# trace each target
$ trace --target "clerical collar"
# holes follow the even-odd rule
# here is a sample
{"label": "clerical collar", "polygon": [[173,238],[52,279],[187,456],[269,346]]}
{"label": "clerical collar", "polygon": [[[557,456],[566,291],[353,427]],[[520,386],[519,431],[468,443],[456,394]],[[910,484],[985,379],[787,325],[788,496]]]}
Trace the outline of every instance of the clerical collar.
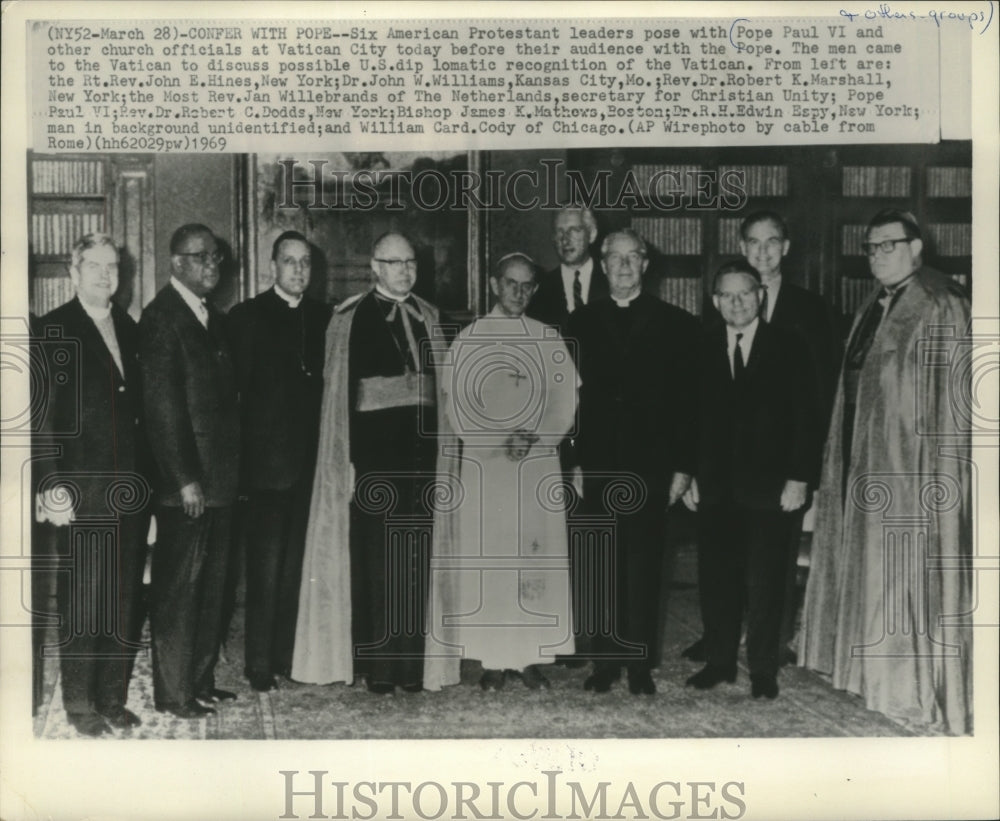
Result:
{"label": "clerical collar", "polygon": [[380,285],[376,283],[375,290],[378,295],[388,300],[395,302],[405,302],[412,295],[410,294],[401,297],[391,294]]}
{"label": "clerical collar", "polygon": [[636,292],[632,295],[624,299],[620,299],[612,296],[612,298],[616,305],[621,308],[625,308],[629,306],[640,294],[641,290]]}
{"label": "clerical collar", "polygon": [[78,297],[78,300],[89,317],[95,321],[105,320],[110,315],[111,309],[110,302],[106,307],[100,308],[92,306],[88,304]]}
{"label": "clerical collar", "polygon": [[276,282],[273,287],[273,289],[276,294],[292,308],[296,308],[301,303],[303,296],[300,294],[296,296],[289,294],[280,288]]}
{"label": "clerical collar", "polygon": [[208,311],[205,299],[197,295],[179,280],[175,277],[171,275],[170,283],[195,314],[200,317],[202,310]]}

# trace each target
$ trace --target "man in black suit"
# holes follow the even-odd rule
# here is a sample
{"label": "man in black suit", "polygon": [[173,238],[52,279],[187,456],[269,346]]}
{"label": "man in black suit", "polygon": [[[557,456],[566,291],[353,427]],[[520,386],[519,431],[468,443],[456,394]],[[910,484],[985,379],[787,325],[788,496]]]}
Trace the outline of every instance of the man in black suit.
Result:
{"label": "man in black suit", "polygon": [[[526,311],[527,316],[558,328],[572,352],[574,343],[569,337],[569,321],[575,311],[591,302],[607,297],[609,290],[607,277],[590,250],[599,235],[596,220],[592,210],[579,205],[570,205],[557,212],[553,225],[552,241],[561,265],[540,276],[538,287]],[[556,662],[571,667],[583,666],[590,647],[590,631],[584,627],[594,622],[595,615],[584,608],[590,598],[585,590],[585,573],[576,549],[571,544],[570,553],[576,658],[559,656]],[[582,490],[579,459],[574,436],[566,436],[560,446],[560,460],[570,495],[576,497]],[[572,498],[566,506],[569,511],[568,520],[572,520],[572,511],[579,508],[578,499]]]}
{"label": "man in black suit", "polygon": [[707,665],[686,684],[705,690],[723,681],[734,682],[744,608],[747,612],[747,651],[754,697],[778,695],[779,638],[790,531],[798,522],[795,512],[802,508],[818,471],[816,395],[810,388],[810,363],[802,345],[786,329],[762,321],[758,315],[763,292],[758,272],[743,259],[720,267],[713,284],[713,302],[725,322],[707,327],[701,344],[698,401],[698,449],[695,476],[684,497],[685,505],[698,512],[698,567]]}
{"label": "man in black suit", "polygon": [[183,718],[198,718],[214,711],[210,703],[234,699],[236,694],[215,688],[214,673],[221,637],[223,597],[230,546],[231,512],[237,491],[240,432],[235,374],[223,314],[204,299],[217,286],[222,255],[210,229],[198,223],[180,227],[171,238],[171,279],[146,308],[139,323],[145,410],[150,441],[157,467],[157,542],[153,553],[151,618],[153,649],[155,708]]}
{"label": "man in black suit", "polygon": [[[823,431],[827,426],[840,365],[841,343],[832,308],[823,297],[796,284],[783,275],[781,265],[791,245],[786,224],[780,213],[764,210],[749,214],[741,224],[740,248],[747,260],[760,274],[763,288],[760,312],[761,320],[791,332],[799,345],[803,343],[809,355],[810,369],[808,379],[814,390],[819,411],[818,426]],[[782,664],[795,656],[787,647],[793,636],[798,602],[796,581],[798,556],[802,519],[809,504],[797,511],[797,524],[789,528],[790,545],[786,575],[785,609],[782,619]],[[700,640],[683,651],[683,656],[696,661],[705,661],[704,641]],[[817,451],[823,447],[821,438],[817,440]]]}
{"label": "man in black suit", "polygon": [[591,253],[591,247],[597,238],[598,231],[595,217],[589,209],[581,206],[568,206],[557,213],[553,228],[553,243],[561,263],[558,267],[544,274],[526,312],[528,316],[558,328],[565,337],[570,316],[579,308],[608,294],[608,281]]}
{"label": "man in black suit", "polygon": [[[38,497],[37,519],[59,527],[58,542],[66,569],[58,574],[57,595],[64,641],[60,647],[61,682],[64,706],[70,723],[84,736],[100,736],[113,727],[124,730],[141,724],[140,719],[126,707],[128,685],[144,617],[142,591],[150,490],[145,475],[147,462],[141,417],[141,404],[137,323],[111,300],[118,286],[118,253],[110,236],[89,233],[73,245],[70,273],[76,296],[41,319],[41,349],[50,376],[39,440]],[[106,613],[115,615],[110,623],[100,616]]]}
{"label": "man in black suit", "polygon": [[228,316],[241,403],[242,423],[241,475],[243,492],[247,494],[246,518],[246,602],[245,673],[253,689],[262,693],[275,688],[275,673],[290,677],[303,553],[317,447],[326,325],[330,316],[330,307],[305,295],[311,279],[311,255],[309,241],[298,231],[285,231],[273,242],[270,269],[275,281],[273,287],[235,307]]}
{"label": "man in black suit", "polygon": [[[584,475],[584,510],[598,528],[601,518],[608,522],[613,536],[606,555],[591,555],[585,566],[609,569],[598,573],[598,586],[588,594],[600,598],[596,608],[602,626],[593,640],[594,670],[584,687],[606,693],[620,676],[621,664],[626,665],[631,693],[655,693],[651,670],[658,643],[658,622],[665,511],[684,493],[691,478],[680,469],[691,462],[690,441],[693,380],[691,349],[696,340],[697,324],[693,316],[642,291],[642,277],[648,265],[646,244],[634,231],[627,229],[607,235],[601,247],[602,263],[609,280],[611,296],[593,301],[572,315],[568,332],[577,344],[578,370],[581,378],[578,447]],[[603,550],[601,533],[596,533],[591,550]]]}

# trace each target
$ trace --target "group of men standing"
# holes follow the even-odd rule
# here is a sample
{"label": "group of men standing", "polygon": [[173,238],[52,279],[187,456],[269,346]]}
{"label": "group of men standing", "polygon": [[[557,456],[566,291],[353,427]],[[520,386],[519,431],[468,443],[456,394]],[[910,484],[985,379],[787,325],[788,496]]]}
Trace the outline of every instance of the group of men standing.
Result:
{"label": "group of men standing", "polygon": [[[363,681],[377,695],[458,684],[463,657],[482,661],[482,689],[498,689],[516,677],[530,688],[549,687],[542,665],[594,663],[584,688],[608,693],[625,670],[631,694],[655,694],[666,510],[679,501],[698,514],[699,586],[704,635],[685,655],[706,662],[686,683],[703,690],[734,679],[744,621],[752,696],[774,698],[803,514],[819,484],[820,513],[803,632],[803,663],[834,675],[834,685],[864,694],[874,708],[967,731],[968,670],[935,649],[940,637],[855,661],[873,618],[891,606],[879,597],[885,568],[875,526],[851,506],[874,450],[890,448],[894,465],[905,470],[912,447],[921,472],[937,470],[927,449],[880,442],[877,434],[904,438],[915,423],[892,369],[913,368],[906,352],[936,314],[961,324],[969,303],[949,279],[920,266],[920,231],[911,216],[897,211],[872,220],[866,245],[873,272],[892,294],[862,310],[849,339],[844,373],[837,382],[839,337],[823,300],[783,278],[780,266],[790,246],[785,222],[773,212],[754,213],[741,224],[743,258],[722,265],[711,284],[715,314],[705,322],[642,291],[650,250],[631,228],[607,233],[595,255],[598,226],[589,209],[571,206],[557,213],[552,238],[561,266],[545,275],[521,252],[498,259],[489,277],[495,307],[462,332],[416,294],[417,256],[411,240],[393,231],[376,239],[370,259],[374,288],[331,309],[304,295],[310,280],[311,249],[304,235],[286,231],[272,246],[274,287],[223,315],[208,303],[222,259],[216,238],[204,225],[184,225],[171,240],[171,281],[146,308],[138,327],[113,304],[117,255],[109,239],[89,235],[76,245],[71,270],[78,297],[43,320],[81,341],[84,419],[79,438],[92,450],[77,455],[68,444],[39,495],[39,516],[62,526],[73,522],[52,496],[76,474],[115,454],[107,472],[149,477],[156,494],[151,615],[156,708],[196,718],[236,695],[214,687],[234,503],[246,496],[246,677],[256,692],[274,688],[278,674],[307,684]],[[71,721],[85,735],[139,723],[125,705],[130,664],[142,622],[135,608],[123,607],[110,635],[117,661],[63,661],[64,702]],[[120,513],[114,574],[82,594],[138,601],[147,508]],[[967,600],[967,577],[942,574],[931,602],[949,614]],[[969,550],[964,520],[943,509],[932,516],[955,553]],[[967,665],[968,648],[961,630],[948,644]],[[59,594],[69,615],[74,593]]]}

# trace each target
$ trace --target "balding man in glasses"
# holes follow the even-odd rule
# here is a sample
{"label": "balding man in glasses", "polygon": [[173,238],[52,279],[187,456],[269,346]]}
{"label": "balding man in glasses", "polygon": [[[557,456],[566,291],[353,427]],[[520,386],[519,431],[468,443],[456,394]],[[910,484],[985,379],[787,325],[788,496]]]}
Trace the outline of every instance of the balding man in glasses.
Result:
{"label": "balding man in glasses", "polygon": [[443,456],[447,423],[442,421],[437,396],[437,371],[447,347],[437,308],[411,293],[418,276],[416,251],[406,236],[392,231],[379,237],[372,246],[373,288],[338,305],[327,332],[319,448],[306,541],[291,678],[308,683],[350,682],[362,676],[370,693],[419,692],[424,686],[425,613],[428,593],[432,540],[448,536],[441,527],[433,526],[436,474],[452,475]]}
{"label": "balding man in glasses", "polygon": [[153,556],[151,617],[155,707],[178,717],[196,719],[214,712],[213,703],[236,699],[235,693],[216,688],[214,674],[221,638],[223,595],[230,550],[231,511],[237,495],[240,425],[235,374],[227,338],[226,317],[206,299],[219,283],[222,254],[213,232],[202,224],[188,224],[176,230],[170,242],[170,280],[145,309],[140,322],[140,351],[147,430],[156,464],[157,541]]}

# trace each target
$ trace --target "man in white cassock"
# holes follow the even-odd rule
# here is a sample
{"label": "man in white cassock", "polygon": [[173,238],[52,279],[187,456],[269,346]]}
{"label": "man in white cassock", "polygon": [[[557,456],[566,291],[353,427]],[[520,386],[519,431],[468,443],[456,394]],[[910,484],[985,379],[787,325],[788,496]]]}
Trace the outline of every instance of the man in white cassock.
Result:
{"label": "man in white cassock", "polygon": [[556,654],[573,654],[565,498],[557,446],[574,425],[579,378],[566,346],[556,330],[523,315],[537,284],[535,264],[524,254],[511,254],[500,260],[489,282],[497,303],[489,314],[475,321],[454,340],[442,383],[446,413],[463,444],[460,475],[464,496],[458,512],[458,534],[449,563],[452,583],[444,586],[434,624],[443,626],[447,639],[465,658],[481,660],[484,670],[480,683],[483,689],[499,689],[508,678],[518,677],[531,689],[549,686],[538,666],[554,662]]}

